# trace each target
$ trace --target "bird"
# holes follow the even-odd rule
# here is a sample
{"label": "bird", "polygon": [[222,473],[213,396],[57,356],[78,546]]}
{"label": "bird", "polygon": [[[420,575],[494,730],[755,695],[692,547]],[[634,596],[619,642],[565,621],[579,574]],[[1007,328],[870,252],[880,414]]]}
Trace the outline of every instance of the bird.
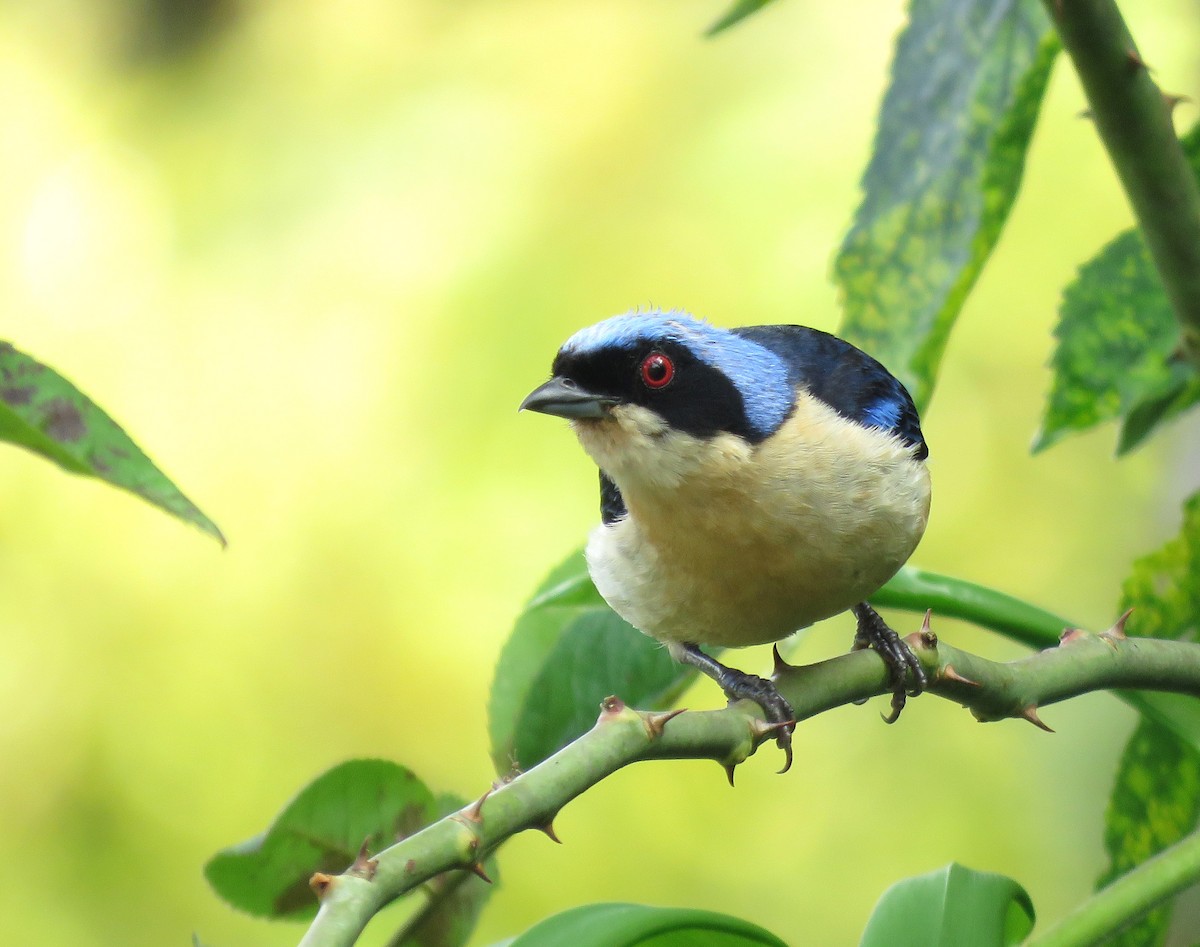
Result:
{"label": "bird", "polygon": [[857,623],[853,649],[875,649],[888,666],[894,722],[909,696],[921,693],[927,679],[913,652],[866,601],[908,561],[925,532],[930,506],[929,453],[915,405],[906,387],[877,360],[833,334],[796,324],[721,328],[681,310],[653,308],[615,315],[575,332],[558,348],[548,380],[526,396],[519,408],[567,419],[582,447],[599,468],[601,522],[589,535],[584,557],[595,587],[610,607],[633,627],[665,644],[670,656],[715,680],[730,701],[748,699],[760,705],[790,768],[795,713],[772,681],[725,665],[703,650],[778,642],[814,622],[851,610]]}

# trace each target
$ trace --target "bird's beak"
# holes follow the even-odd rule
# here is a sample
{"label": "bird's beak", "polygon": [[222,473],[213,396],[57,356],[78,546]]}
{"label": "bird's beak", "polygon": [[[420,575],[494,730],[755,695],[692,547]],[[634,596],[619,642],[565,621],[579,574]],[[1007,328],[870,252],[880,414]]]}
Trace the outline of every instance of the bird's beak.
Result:
{"label": "bird's beak", "polygon": [[593,419],[605,417],[617,400],[611,397],[598,395],[580,388],[575,382],[561,376],[556,376],[529,394],[521,404],[519,410],[529,410],[570,419]]}

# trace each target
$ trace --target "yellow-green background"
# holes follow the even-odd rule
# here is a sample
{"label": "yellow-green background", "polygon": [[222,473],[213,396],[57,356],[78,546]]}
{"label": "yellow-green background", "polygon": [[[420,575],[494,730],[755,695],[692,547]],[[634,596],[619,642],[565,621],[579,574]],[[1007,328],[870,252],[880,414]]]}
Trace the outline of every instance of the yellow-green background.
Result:
{"label": "yellow-green background", "polygon": [[[6,337],[66,373],[112,413],[229,535],[228,551],[132,498],[11,449],[0,453],[0,926],[8,944],[186,944],[194,930],[211,946],[293,944],[304,928],[256,921],[229,910],[208,891],[200,869],[213,850],[256,833],[306,779],[347,756],[378,755],[407,763],[435,788],[474,796],[490,783],[484,706],[494,659],[523,600],[548,569],[581,542],[598,515],[594,472],[562,423],[514,411],[573,329],[640,303],[684,307],[724,325],[800,321],[831,330],[839,318],[829,261],[854,207],[901,10],[894,1],[839,5],[786,0],[715,42],[697,35],[719,6],[640,0],[521,0],[500,4],[367,0],[215,3],[225,25],[180,57],[149,44],[139,18],[149,5],[62,1],[0,8],[0,297]],[[824,714],[798,730],[796,767],[783,778],[770,751],[741,769],[735,791],[713,763],[645,764],[617,774],[560,815],[561,849],[540,836],[518,837],[502,852],[503,881],[475,939],[483,945],[584,900],[615,899],[702,906],[756,918],[793,944],[852,944],[887,884],[954,859],[1017,877],[1050,921],[1087,893],[1102,864],[1101,827],[1113,767],[1133,714],[1101,694],[1043,712],[1055,736],[1018,721],[982,726],[949,702],[916,700],[895,728],[882,725],[875,705]],[[915,563],[993,585],[1097,628],[1110,622],[1127,561],[1173,534],[1179,497],[1196,485],[1195,425],[1172,427],[1143,452],[1114,465],[1110,428],[1032,458],[1059,288],[1129,217],[1065,61],[1056,72],[1015,214],[955,334],[926,427],[936,488],[931,524]],[[1156,78],[1171,91],[1196,94],[1197,18],[1181,0],[1127,10]],[[845,621],[814,630],[793,659],[824,659],[849,645]],[[935,627],[954,643],[1003,657],[1021,650],[947,621]],[[717,689],[702,682],[685,703],[717,706]],[[737,663],[761,669],[767,655],[749,650]]]}

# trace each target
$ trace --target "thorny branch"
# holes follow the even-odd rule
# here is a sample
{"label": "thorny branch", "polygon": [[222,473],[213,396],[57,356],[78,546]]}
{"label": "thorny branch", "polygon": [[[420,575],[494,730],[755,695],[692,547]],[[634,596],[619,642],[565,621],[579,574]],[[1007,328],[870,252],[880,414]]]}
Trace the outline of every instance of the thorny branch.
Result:
{"label": "thorny branch", "polygon": [[[446,871],[463,870],[483,875],[482,860],[518,832],[536,828],[557,842],[552,820],[563,806],[609,775],[630,763],[655,759],[712,759],[725,767],[732,783],[734,769],[774,735],[775,727],[763,722],[757,707],[743,702],[718,711],[641,713],[612,696],[604,701],[595,727],[531,770],[492,787],[471,805],[370,857],[365,851],[342,875],[315,874],[311,884],[322,904],[300,947],[350,947],[376,912],[396,898]],[[1200,696],[1200,644],[1125,636],[1125,616],[1099,636],[1075,629],[1065,630],[1058,646],[1008,663],[993,662],[938,641],[926,616],[921,631],[907,638],[930,679],[927,692],[964,704],[981,722],[1020,717],[1046,730],[1038,710],[1049,704],[1096,690],[1112,688],[1151,689]],[[794,667],[777,660],[774,680],[801,720],[836,707],[891,691],[887,667],[873,651],[857,651],[813,665]]]}

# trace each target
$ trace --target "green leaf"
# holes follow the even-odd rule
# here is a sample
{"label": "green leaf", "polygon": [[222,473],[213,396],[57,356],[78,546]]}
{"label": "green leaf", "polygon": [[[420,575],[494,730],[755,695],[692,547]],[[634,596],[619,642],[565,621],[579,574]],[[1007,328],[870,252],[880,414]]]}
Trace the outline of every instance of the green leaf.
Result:
{"label": "green leaf", "polygon": [[988,4],[969,0],[911,0],[909,23],[898,39],[891,82],[882,105],[873,153],[863,180],[864,198],[835,262],[835,276],[844,297],[843,335],[880,359],[906,384],[920,407],[928,402],[947,339],[964,301],[996,243],[1020,185],[1027,150],[1058,46],[1040,0],[1002,0]]}
{"label": "green leaf", "polygon": [[[1066,436],[1118,417],[1121,421],[1117,452],[1122,455],[1140,444],[1159,425],[1200,402],[1200,373],[1180,353],[1180,329],[1140,230],[1125,230],[1080,269],[1078,276],[1064,291],[1057,329],[1058,346],[1052,360],[1053,378],[1042,426],[1033,450],[1044,449]],[[1200,175],[1200,125],[1180,142],[1195,174]]]}
{"label": "green leaf", "polygon": [[1032,902],[1022,887],[1010,878],[998,874],[977,871],[952,863],[944,868],[898,882],[885,891],[869,920],[859,947],[1006,947],[1020,943],[1032,930],[1035,918]]}
{"label": "green leaf", "polygon": [[1140,232],[1132,229],[1119,236],[1081,269],[1077,278],[1064,292],[1056,334],[1059,343],[1052,360],[1053,380],[1042,425],[1033,450],[1040,451],[1067,436],[1115,418],[1122,419],[1117,452],[1122,455],[1140,444],[1156,427],[1200,401],[1200,375],[1179,355],[1180,329]]}
{"label": "green leaf", "polygon": [[558,947],[568,944],[572,947],[719,947],[786,947],[782,940],[759,926],[734,917],[697,909],[654,907],[634,904],[604,903],[583,906],[566,911],[545,920],[510,942],[511,947]]}
{"label": "green leaf", "polygon": [[[1128,743],[1121,759],[1106,817],[1104,840],[1110,863],[1096,884],[1101,888],[1180,840],[1194,829],[1200,814],[1200,754],[1164,727],[1143,719]],[[1173,905],[1167,901],[1105,943],[1114,947],[1155,947],[1165,940]]]}
{"label": "green leaf", "polygon": [[706,35],[711,37],[729,28],[765,7],[772,0],[735,0],[734,4],[715,22],[706,31]]}
{"label": "green leaf", "polygon": [[233,906],[258,916],[301,920],[314,916],[317,904],[307,884],[313,872],[339,873],[351,865],[365,840],[371,852],[377,851],[434,820],[438,806],[427,787],[408,769],[386,760],[361,759],[344,762],[316,778],[285,807],[265,833],[217,853],[205,867],[205,876],[217,893]]}
{"label": "green leaf", "polygon": [[1185,500],[1180,533],[1160,549],[1137,560],[1123,588],[1122,607],[1134,610],[1126,629],[1129,633],[1148,637],[1193,640],[1200,636],[1200,491]]}
{"label": "green leaf", "polygon": [[5,342],[0,342],[0,440],[16,444],[55,462],[69,472],[92,476],[134,493],[176,517],[200,527],[224,544],[225,540],[218,527],[169,480],[115,422],[67,379]]}
{"label": "green leaf", "polygon": [[[1129,741],[1120,762],[1106,818],[1105,845],[1111,862],[1096,886],[1103,887],[1194,831],[1200,816],[1200,749],[1173,731],[1151,720],[1143,720]],[[1134,609],[1128,627],[1129,633],[1160,638],[1193,638],[1200,629],[1200,492],[1186,501],[1181,534],[1157,551],[1138,560],[1124,588],[1122,607]],[[1118,935],[1111,943],[1126,947],[1150,947],[1164,942],[1171,913],[1170,902],[1157,908]]]}
{"label": "green leaf", "polygon": [[533,766],[591,728],[599,712],[600,701],[615,693],[630,705],[650,709],[668,706],[694,676],[694,672],[673,662],[660,644],[636,631],[609,608],[591,583],[581,551],[574,553],[551,573],[518,619],[497,663],[489,704],[489,727],[493,761],[499,774]]}

